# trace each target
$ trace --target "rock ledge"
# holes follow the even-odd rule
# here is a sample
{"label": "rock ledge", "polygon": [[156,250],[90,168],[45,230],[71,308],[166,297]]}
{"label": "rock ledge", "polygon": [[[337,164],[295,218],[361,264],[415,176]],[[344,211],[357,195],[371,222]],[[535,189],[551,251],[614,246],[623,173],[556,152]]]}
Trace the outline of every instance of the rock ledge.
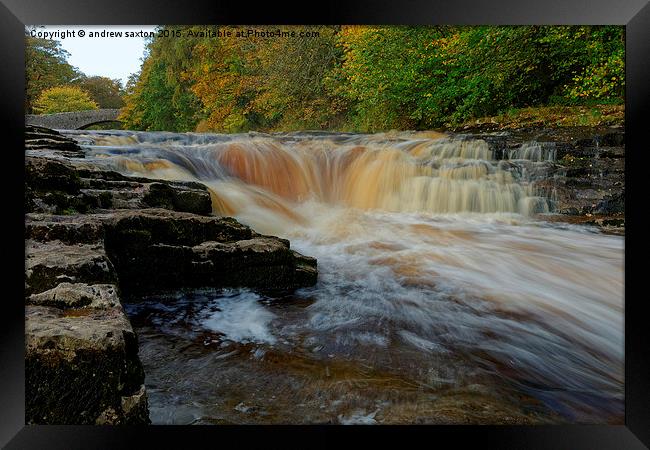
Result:
{"label": "rock ledge", "polygon": [[150,424],[142,364],[139,359],[137,338],[122,307],[122,302],[146,293],[187,288],[247,287],[270,292],[284,292],[315,284],[317,279],[316,260],[291,250],[288,240],[259,234],[232,218],[211,216],[212,205],[209,191],[201,184],[128,177],[93,166],[84,160],[84,151],[72,141],[52,130],[28,126],[26,135],[25,232],[26,254],[25,270],[26,340],[26,423],[32,424]]}

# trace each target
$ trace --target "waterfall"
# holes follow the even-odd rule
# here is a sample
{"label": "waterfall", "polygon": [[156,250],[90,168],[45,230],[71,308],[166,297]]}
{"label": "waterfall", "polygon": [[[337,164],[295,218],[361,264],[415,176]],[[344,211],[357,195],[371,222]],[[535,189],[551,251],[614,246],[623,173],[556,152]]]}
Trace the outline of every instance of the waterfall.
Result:
{"label": "waterfall", "polygon": [[[130,175],[201,182],[211,191],[214,213],[232,216],[261,233],[289,238],[292,248],[318,259],[319,277],[317,286],[294,293],[293,300],[310,304],[306,307],[286,304],[279,310],[266,307],[261,296],[249,290],[202,294],[176,302],[146,303],[142,314],[152,322],[139,334],[155,369],[147,372],[164,386],[152,400],[160,412],[184,403],[207,417],[229,417],[238,403],[261,392],[286,392],[263,407],[280,409],[283,421],[296,405],[283,403],[284,398],[315,398],[318,404],[298,410],[295,418],[321,421],[322,404],[347,418],[361,408],[389,423],[402,420],[403,405],[430,404],[413,395],[412,385],[439,393],[478,387],[500,399],[522,399],[522,406],[543,403],[548,410],[571,421],[621,423],[623,415],[623,238],[596,233],[585,227],[547,222],[533,215],[548,210],[549,201],[534,188],[556,156],[553,145],[530,142],[505,152],[493,150],[485,140],[426,133],[384,133],[369,135],[338,133],[235,134],[155,133],[124,131],[66,131],[85,145],[85,161]],[[322,389],[320,374],[333,370],[335,362],[346,374],[335,389]],[[220,335],[219,347],[207,351],[194,334]],[[349,376],[367,383],[367,394],[359,396]],[[178,334],[189,333],[185,345],[176,345]],[[161,336],[175,345],[159,345]],[[283,364],[266,365],[266,357]],[[171,419],[158,416],[153,419],[161,423]],[[195,352],[179,350],[195,345]],[[461,401],[458,411],[468,411]],[[230,376],[213,376],[224,371]]]}
{"label": "waterfall", "polygon": [[512,160],[517,159],[535,161],[555,161],[556,157],[556,151],[555,147],[551,142],[544,145],[537,142],[527,142],[520,145],[518,148],[510,150],[508,157]]}
{"label": "waterfall", "polygon": [[250,204],[286,213],[293,203],[310,200],[348,207],[396,212],[451,213],[512,213],[526,215],[548,211],[548,204],[535,189],[533,181],[524,176],[526,162],[548,160],[552,155],[537,144],[524,145],[509,156],[530,161],[513,162],[507,167],[500,165],[485,140],[455,139],[440,135],[422,137],[416,133],[329,136],[325,135],[267,135],[256,133],[248,135],[232,135],[108,132],[77,135],[82,142],[91,142],[94,156],[120,171],[157,178],[186,179],[199,180],[212,189],[215,213],[233,214]]}

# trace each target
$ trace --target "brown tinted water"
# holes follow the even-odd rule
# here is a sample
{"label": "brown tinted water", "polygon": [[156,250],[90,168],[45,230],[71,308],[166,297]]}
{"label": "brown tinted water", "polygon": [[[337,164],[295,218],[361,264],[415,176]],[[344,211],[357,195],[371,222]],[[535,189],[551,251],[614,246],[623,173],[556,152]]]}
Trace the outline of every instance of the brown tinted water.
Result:
{"label": "brown tinted water", "polygon": [[159,178],[200,181],[212,190],[214,213],[232,215],[260,232],[288,238],[296,251],[318,258],[319,280],[315,287],[299,290],[289,298],[271,299],[247,290],[178,292],[170,296],[147,298],[126,307],[139,336],[153,423],[623,423],[623,236],[607,235],[585,226],[545,220],[549,202],[538,194],[531,173],[539,174],[555,153],[533,143],[510,153],[508,164],[499,164],[485,141],[403,133],[372,135],[218,135],[120,132],[78,132],[75,137],[85,143],[89,160],[129,174]]}

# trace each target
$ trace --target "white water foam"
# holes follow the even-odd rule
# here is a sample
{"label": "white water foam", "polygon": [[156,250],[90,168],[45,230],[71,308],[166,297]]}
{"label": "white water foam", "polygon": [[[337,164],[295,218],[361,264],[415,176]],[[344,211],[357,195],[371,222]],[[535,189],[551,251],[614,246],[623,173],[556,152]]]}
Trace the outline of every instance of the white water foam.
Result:
{"label": "white water foam", "polygon": [[347,417],[340,415],[338,417],[340,424],[345,425],[372,425],[377,423],[375,417],[379,410],[375,410],[374,412],[368,413],[362,410],[357,410]]}
{"label": "white water foam", "polygon": [[199,320],[200,327],[223,334],[226,339],[242,343],[257,343],[274,344],[277,340],[270,330],[270,323],[276,316],[263,305],[258,302],[260,298],[257,294],[242,290],[240,294],[214,299],[206,309],[212,311]]}

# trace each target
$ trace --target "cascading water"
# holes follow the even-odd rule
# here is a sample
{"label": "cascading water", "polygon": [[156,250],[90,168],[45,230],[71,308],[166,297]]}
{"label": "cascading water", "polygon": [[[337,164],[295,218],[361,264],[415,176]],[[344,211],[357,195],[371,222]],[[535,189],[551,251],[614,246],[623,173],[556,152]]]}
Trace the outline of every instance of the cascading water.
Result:
{"label": "cascading water", "polygon": [[556,150],[554,144],[548,144],[544,146],[536,142],[527,142],[514,149],[510,150],[509,155],[509,159],[519,159],[535,161],[554,161],[556,156]]}
{"label": "cascading water", "polygon": [[585,227],[546,222],[535,214],[548,212],[548,202],[535,190],[535,178],[554,157],[554,150],[530,142],[508,153],[509,160],[496,161],[492,149],[482,140],[423,133],[403,133],[368,135],[342,134],[227,135],[118,132],[69,132],[85,146],[87,159],[125,173],[154,178],[200,181],[211,190],[215,214],[233,215],[259,232],[287,237],[296,250],[319,259],[319,283],[279,302],[246,290],[180,293],[172,301],[156,298],[129,307],[140,336],[154,423],[295,423],[299,422],[378,423],[502,422],[541,423],[568,421],[622,423],[623,406],[623,237],[598,234]]}

